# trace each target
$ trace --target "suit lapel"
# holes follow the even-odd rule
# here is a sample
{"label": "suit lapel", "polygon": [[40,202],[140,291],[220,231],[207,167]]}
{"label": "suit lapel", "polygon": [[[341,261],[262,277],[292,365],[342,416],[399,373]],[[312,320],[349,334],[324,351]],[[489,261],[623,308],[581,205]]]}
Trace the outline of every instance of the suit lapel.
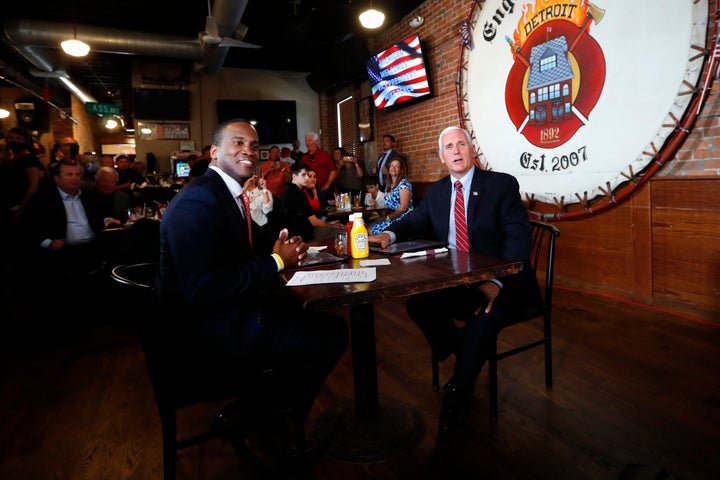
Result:
{"label": "suit lapel", "polygon": [[[485,181],[481,170],[474,166],[473,178],[470,190],[467,195],[466,200],[468,202],[467,213],[467,221],[469,232],[472,231],[470,227],[472,223],[472,219],[476,218],[477,212],[480,206],[484,188],[483,182]],[[470,233],[471,239],[472,241],[472,233]]]}
{"label": "suit lapel", "polygon": [[439,208],[440,206],[439,218],[444,218],[449,219],[445,222],[438,222],[441,228],[437,235],[439,239],[448,239],[449,229],[450,213],[453,207],[451,204],[452,196],[452,184],[450,176],[447,176],[440,180],[442,183],[442,188],[440,189]]}
{"label": "suit lapel", "polygon": [[[216,172],[212,170],[208,173],[212,176],[212,180],[216,185],[212,187],[214,191],[222,192],[220,195],[225,207],[228,212],[228,216],[232,221],[232,229],[238,232],[237,235],[242,238],[248,249],[250,248],[249,238],[247,232],[247,225],[246,221],[242,215],[240,208],[236,200],[225,184],[222,178]],[[250,211],[246,213],[250,216]]]}

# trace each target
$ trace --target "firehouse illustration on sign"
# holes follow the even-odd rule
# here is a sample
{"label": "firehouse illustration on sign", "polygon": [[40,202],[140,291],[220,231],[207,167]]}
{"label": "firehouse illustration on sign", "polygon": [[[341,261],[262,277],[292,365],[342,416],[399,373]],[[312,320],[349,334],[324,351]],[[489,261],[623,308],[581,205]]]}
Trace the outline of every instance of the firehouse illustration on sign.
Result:
{"label": "firehouse illustration on sign", "polygon": [[533,4],[527,4],[512,38],[506,36],[515,62],[508,75],[505,94],[508,113],[519,132],[533,145],[546,147],[563,145],[587,121],[600,96],[605,79],[605,61],[601,48],[590,34],[591,23],[600,23],[604,11],[586,1],[583,5],[557,4],[538,9]]}

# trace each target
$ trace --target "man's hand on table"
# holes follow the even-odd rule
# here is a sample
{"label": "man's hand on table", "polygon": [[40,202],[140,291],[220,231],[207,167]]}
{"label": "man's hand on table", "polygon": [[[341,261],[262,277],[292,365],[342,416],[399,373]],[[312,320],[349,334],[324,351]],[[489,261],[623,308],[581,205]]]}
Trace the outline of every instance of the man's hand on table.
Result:
{"label": "man's hand on table", "polygon": [[289,237],[288,229],[281,230],[273,248],[273,253],[277,253],[281,257],[286,268],[288,267],[297,266],[302,259],[306,257],[308,248],[308,244],[304,243],[300,236]]}
{"label": "man's hand on table", "polygon": [[390,237],[387,233],[383,233],[376,235],[370,235],[367,240],[372,244],[380,245],[382,249],[387,248],[390,243]]}

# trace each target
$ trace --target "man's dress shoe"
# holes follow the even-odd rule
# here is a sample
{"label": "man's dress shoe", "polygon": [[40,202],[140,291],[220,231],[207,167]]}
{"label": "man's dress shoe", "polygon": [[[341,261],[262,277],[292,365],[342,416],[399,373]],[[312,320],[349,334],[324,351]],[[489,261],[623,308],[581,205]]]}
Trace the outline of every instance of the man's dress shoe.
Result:
{"label": "man's dress shoe", "polygon": [[446,434],[454,433],[464,427],[468,417],[472,392],[461,392],[450,380],[443,389],[444,393],[443,405],[439,420],[439,432]]}

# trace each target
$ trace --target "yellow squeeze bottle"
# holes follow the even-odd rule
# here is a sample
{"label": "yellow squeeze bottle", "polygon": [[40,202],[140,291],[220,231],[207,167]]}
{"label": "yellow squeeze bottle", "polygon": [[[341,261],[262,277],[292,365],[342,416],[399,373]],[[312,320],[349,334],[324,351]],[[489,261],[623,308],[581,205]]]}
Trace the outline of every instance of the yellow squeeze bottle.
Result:
{"label": "yellow squeeze bottle", "polygon": [[369,256],[369,249],[368,232],[363,219],[362,213],[354,213],[353,224],[350,234],[350,238],[348,240],[351,246],[351,257],[356,259],[361,258],[365,258]]}

